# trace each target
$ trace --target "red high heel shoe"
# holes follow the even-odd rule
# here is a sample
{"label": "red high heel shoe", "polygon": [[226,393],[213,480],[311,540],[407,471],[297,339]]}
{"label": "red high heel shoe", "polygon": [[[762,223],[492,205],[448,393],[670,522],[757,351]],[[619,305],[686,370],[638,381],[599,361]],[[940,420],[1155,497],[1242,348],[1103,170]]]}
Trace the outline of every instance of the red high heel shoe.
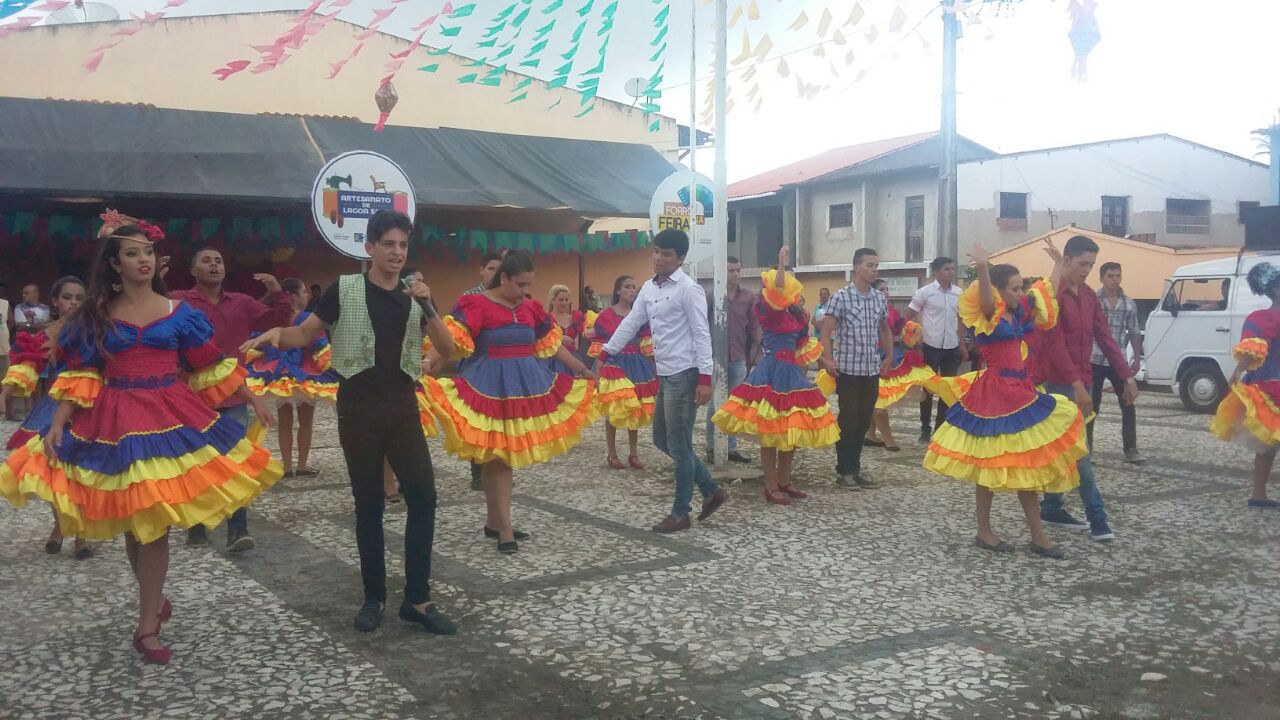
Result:
{"label": "red high heel shoe", "polygon": [[766,487],[763,491],[764,497],[770,504],[784,505],[788,505],[792,504],[791,498],[777,491],[772,492]]}
{"label": "red high heel shoe", "polygon": [[172,606],[168,598],[164,598],[162,606],[158,614],[158,619],[160,623],[168,622],[172,615]]}
{"label": "red high heel shoe", "polygon": [[143,641],[148,638],[158,638],[158,632],[153,632],[140,635],[134,635],[133,642],[135,648],[142,656],[144,662],[150,664],[167,664],[171,661],[172,653],[168,647],[153,648],[149,648],[144,645]]}
{"label": "red high heel shoe", "polygon": [[625,469],[626,465],[616,456],[609,456],[607,459],[608,466],[612,469],[617,470]]}
{"label": "red high heel shoe", "polygon": [[809,497],[808,494],[800,490],[794,488],[790,485],[783,486],[779,486],[779,490],[783,493],[792,498],[799,499],[804,499]]}
{"label": "red high heel shoe", "polygon": [[631,468],[635,470],[645,470],[644,466],[636,455],[631,455],[628,462]]}

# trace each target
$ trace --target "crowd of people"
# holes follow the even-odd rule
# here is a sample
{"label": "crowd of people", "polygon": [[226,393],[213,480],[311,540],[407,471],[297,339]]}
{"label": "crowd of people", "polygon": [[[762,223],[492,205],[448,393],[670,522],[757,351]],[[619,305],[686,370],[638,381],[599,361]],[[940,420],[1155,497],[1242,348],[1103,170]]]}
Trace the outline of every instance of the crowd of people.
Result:
{"label": "crowd of people", "polygon": [[[404,585],[399,617],[434,634],[453,634],[458,628],[431,599],[430,584],[437,492],[428,437],[440,435],[445,452],[472,463],[472,488],[485,493],[483,532],[503,554],[515,554],[531,534],[517,528],[511,500],[515,473],[570,452],[597,417],[606,420],[607,467],[641,469],[639,432],[652,425],[653,443],[673,461],[673,503],[653,531],[672,534],[692,527],[694,489],[703,497],[696,520],[706,521],[730,498],[693,449],[699,407],[707,406],[708,461],[717,431],[759,443],[765,503],[787,506],[810,497],[791,475],[796,451],[835,446],[835,487],[858,492],[882,487],[862,462],[865,445],[897,450],[887,417],[893,406],[918,395],[925,469],[975,485],[976,547],[999,554],[1016,550],[990,526],[995,494],[1016,493],[1024,511],[1035,556],[1063,558],[1044,526],[1087,530],[1098,542],[1115,539],[1091,465],[1092,421],[1106,379],[1120,396],[1125,459],[1140,464],[1133,410],[1138,390],[1122,344],[1140,352],[1134,305],[1122,292],[1120,266],[1103,264],[1099,293],[1087,286],[1099,249],[1087,236],[1073,236],[1061,251],[1046,242],[1052,275],[1026,283],[1017,267],[991,263],[983,247],[971,252],[976,281],[962,291],[952,258],[933,260],[930,283],[915,293],[902,315],[892,306],[873,248],[854,253],[851,283],[831,294],[825,287],[811,316],[784,246],[756,294],[741,285],[741,264],[730,258],[728,294],[713,299],[681,269],[690,241],[677,229],[654,236],[650,278],[617,277],[608,304],[594,294],[576,311],[568,287],[553,285],[544,304],[533,299],[533,256],[520,250],[483,257],[479,283],[442,315],[421,273],[407,266],[412,222],[403,214],[382,211],[368,221],[368,272],[343,276],[326,289],[260,273],[261,298],[225,291],[222,254],[207,247],[192,256],[193,289],[169,293],[159,227],[109,210],[89,282],[63,277],[44,306],[35,287],[5,318],[14,333],[0,403],[35,397],[0,469],[0,494],[17,506],[34,497],[50,504],[55,520],[45,550],[58,553],[65,534],[76,538],[75,557],[90,557],[92,541],[124,536],[140,599],[133,644],[146,662],[166,663],[172,655],[158,635],[174,609],[164,591],[171,527],[185,530],[187,544],[207,544],[208,530],[226,522],[229,552],[253,549],[246,508],[281,478],[315,475],[309,459],[316,403],[333,403],[352,492],[364,598],[353,627],[366,633],[380,626],[387,600],[383,517],[387,501],[405,502]],[[1223,439],[1246,437],[1257,449],[1252,507],[1273,508],[1265,489],[1280,437],[1280,361],[1269,351],[1280,330],[1280,269],[1262,262],[1249,273],[1250,287],[1276,304],[1251,316],[1236,352],[1240,364],[1211,430]],[[728,399],[711,408],[711,307],[722,301],[728,324]],[[262,430],[278,422],[280,459],[265,449]],[[1078,490],[1087,522],[1067,511],[1065,493]],[[752,463],[732,441],[727,460]],[[618,431],[626,430],[627,462],[619,453]],[[959,373],[971,358],[982,368]]]}

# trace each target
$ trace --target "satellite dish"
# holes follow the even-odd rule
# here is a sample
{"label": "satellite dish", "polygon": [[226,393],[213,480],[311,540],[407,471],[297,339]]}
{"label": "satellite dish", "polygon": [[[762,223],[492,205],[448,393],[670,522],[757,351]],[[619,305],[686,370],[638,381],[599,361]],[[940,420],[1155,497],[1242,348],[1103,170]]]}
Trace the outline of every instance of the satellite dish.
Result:
{"label": "satellite dish", "polygon": [[105,22],[119,20],[120,14],[115,8],[105,3],[97,2],[83,2],[69,5],[52,13],[48,16],[45,24],[77,24],[99,22]]}
{"label": "satellite dish", "polygon": [[626,81],[624,88],[625,93],[629,96],[633,98],[633,107],[644,94],[645,78],[639,77],[635,77]]}

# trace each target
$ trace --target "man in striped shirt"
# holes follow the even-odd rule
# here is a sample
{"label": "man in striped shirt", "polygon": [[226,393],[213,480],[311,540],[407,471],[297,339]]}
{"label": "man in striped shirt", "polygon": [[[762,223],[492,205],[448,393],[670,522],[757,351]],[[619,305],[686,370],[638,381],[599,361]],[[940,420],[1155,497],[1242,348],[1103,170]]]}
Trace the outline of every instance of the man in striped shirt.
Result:
{"label": "man in striped shirt", "polygon": [[[882,358],[879,347],[893,348],[893,337],[888,322],[888,305],[884,295],[871,287],[878,274],[879,254],[869,247],[856,250],[853,260],[853,282],[833,295],[822,320],[821,339],[824,349],[820,367],[837,378],[838,420],[841,437],[837,444],[837,485],[850,490],[873,489],[881,486],[861,471],[861,456],[866,432],[871,423],[878,395],[880,373],[892,366],[892,354]],[[836,334],[836,346],[833,353],[832,334]]]}
{"label": "man in striped shirt", "polygon": [[[1126,295],[1121,287],[1122,277],[1122,266],[1114,261],[1102,264],[1100,271],[1101,289],[1096,293],[1111,333],[1121,350],[1130,345],[1134,355],[1128,366],[1130,373],[1136,376],[1140,366],[1142,350],[1142,339],[1139,327],[1138,309],[1135,301]],[[1104,379],[1110,383],[1118,398],[1122,397],[1126,384],[1095,341],[1091,353],[1092,375],[1092,397],[1095,413],[1100,409]],[[1137,451],[1136,424],[1136,407],[1133,403],[1126,404],[1121,398],[1122,437],[1125,462],[1136,465],[1145,464],[1145,458]],[[1093,447],[1094,422],[1088,425],[1088,446]]]}

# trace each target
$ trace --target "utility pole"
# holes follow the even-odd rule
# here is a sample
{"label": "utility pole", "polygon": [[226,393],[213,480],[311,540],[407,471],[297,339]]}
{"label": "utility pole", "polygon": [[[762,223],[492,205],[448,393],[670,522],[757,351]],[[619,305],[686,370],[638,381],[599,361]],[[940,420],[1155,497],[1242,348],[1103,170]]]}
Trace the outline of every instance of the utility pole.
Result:
{"label": "utility pole", "polygon": [[[726,156],[727,138],[726,126],[727,108],[727,0],[716,0],[715,7],[715,138],[714,143],[713,206],[715,234],[713,241],[713,284],[715,316],[712,324],[714,356],[713,407],[721,407],[727,399],[728,337],[726,296],[727,292],[728,233],[727,164]],[[721,432],[716,432],[714,443],[715,467],[720,470],[725,469],[728,462],[727,436]]]}
{"label": "utility pole", "polygon": [[937,255],[956,259],[958,255],[958,226],[957,158],[956,147],[957,138],[956,87],[957,41],[960,36],[960,26],[956,13],[958,0],[941,0],[943,21],[943,62],[940,140],[942,155],[939,170],[937,233]]}

